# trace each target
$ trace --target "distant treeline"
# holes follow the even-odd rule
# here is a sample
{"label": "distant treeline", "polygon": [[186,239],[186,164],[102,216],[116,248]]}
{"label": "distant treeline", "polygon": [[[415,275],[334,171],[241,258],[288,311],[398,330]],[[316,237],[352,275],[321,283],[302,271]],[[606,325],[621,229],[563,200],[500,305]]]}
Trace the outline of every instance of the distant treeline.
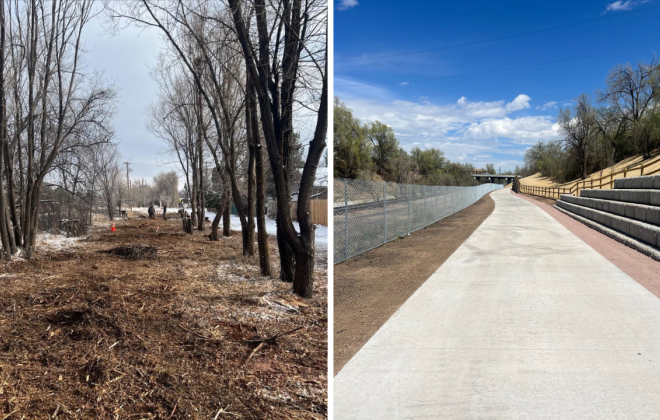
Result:
{"label": "distant treeline", "polygon": [[[379,177],[386,181],[413,184],[457,186],[470,186],[480,184],[472,178],[475,167],[471,164],[463,164],[447,160],[442,151],[433,148],[423,150],[417,147],[408,152],[401,148],[392,128],[378,121],[362,124],[345,105],[335,98],[334,105],[334,177],[357,179],[373,179]],[[487,165],[490,173],[495,173],[494,165]]]}
{"label": "distant treeline", "polygon": [[524,168],[520,168],[520,173],[525,176],[539,172],[560,182],[564,182],[579,178],[585,178],[588,174],[601,170],[629,157],[641,154],[645,158],[649,158],[660,145],[660,67],[655,57],[649,64],[642,62],[636,65],[622,64],[615,66],[608,75],[605,89],[596,91],[595,95],[598,106],[594,105],[590,96],[584,93],[575,99],[575,105],[569,108],[560,108],[557,121],[562,138],[553,141],[537,143],[526,151]]}

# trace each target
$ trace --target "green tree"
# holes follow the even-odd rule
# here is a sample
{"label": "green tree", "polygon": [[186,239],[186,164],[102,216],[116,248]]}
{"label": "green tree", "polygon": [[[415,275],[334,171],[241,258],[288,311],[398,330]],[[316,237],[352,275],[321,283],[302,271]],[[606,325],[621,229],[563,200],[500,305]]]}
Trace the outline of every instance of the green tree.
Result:
{"label": "green tree", "polygon": [[411,150],[411,157],[420,175],[425,176],[429,176],[437,171],[441,171],[445,162],[444,153],[439,150],[434,148],[423,150],[418,147]]}
{"label": "green tree", "polygon": [[352,110],[348,108],[335,96],[334,105],[334,136],[333,140],[334,166],[334,176],[353,179],[358,177],[360,171],[370,169],[371,165],[370,153],[371,147],[365,136],[365,128],[361,125],[359,120],[353,116]]}
{"label": "green tree", "polygon": [[486,165],[486,172],[490,174],[495,174],[497,173],[493,163]]}
{"label": "green tree", "polygon": [[366,127],[366,138],[372,143],[372,156],[378,173],[386,178],[389,176],[389,169],[388,164],[391,159],[395,157],[399,150],[399,143],[392,128],[378,121],[375,121]]}

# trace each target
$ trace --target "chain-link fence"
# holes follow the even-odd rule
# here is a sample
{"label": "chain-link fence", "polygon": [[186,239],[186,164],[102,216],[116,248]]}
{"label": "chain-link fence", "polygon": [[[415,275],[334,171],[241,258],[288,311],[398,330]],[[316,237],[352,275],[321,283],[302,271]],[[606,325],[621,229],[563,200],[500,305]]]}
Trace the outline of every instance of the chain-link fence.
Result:
{"label": "chain-link fence", "polygon": [[346,179],[334,179],[333,215],[334,219],[334,264],[338,263],[372,249],[385,243],[434,223],[473,204],[484,195],[503,186],[498,184],[484,184],[472,187],[460,187],[430,186],[388,183]]}

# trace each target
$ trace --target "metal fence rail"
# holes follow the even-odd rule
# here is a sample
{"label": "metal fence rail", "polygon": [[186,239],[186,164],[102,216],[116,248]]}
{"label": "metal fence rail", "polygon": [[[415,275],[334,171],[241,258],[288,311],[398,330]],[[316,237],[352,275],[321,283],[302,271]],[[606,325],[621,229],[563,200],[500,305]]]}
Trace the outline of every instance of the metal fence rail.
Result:
{"label": "metal fence rail", "polygon": [[454,187],[399,184],[334,178],[333,218],[334,222],[334,264],[338,263],[372,249],[385,243],[434,223],[469,206],[491,191],[502,188],[500,184],[484,184],[472,187]]}

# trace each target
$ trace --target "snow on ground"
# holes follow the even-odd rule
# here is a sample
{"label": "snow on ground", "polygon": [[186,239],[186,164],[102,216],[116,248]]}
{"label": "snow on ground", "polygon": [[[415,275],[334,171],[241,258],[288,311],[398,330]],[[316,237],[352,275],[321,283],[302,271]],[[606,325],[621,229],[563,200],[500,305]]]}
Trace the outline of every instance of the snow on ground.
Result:
{"label": "snow on ground", "polygon": [[68,249],[76,245],[80,237],[72,237],[68,238],[62,235],[56,234],[44,233],[40,233],[37,237],[37,248],[40,249],[59,251]]}
{"label": "snow on ground", "polygon": [[[328,246],[328,228],[325,226],[317,225],[316,232],[316,236],[315,245],[318,252],[327,252]],[[266,230],[269,235],[277,236],[277,228],[276,221],[266,217]],[[241,231],[242,228],[239,217],[235,215],[230,215],[231,229],[237,231]],[[211,220],[215,219],[216,213],[207,211],[205,215]],[[299,231],[299,227],[298,223],[294,221],[293,223],[296,230]]]}
{"label": "snow on ground", "polygon": [[[317,251],[322,251],[327,252],[328,244],[328,231],[327,227],[321,225],[317,225],[316,231],[315,244]],[[266,230],[269,235],[275,236],[277,232],[277,226],[275,220],[266,217]],[[232,230],[238,231],[242,230],[240,219],[234,215],[230,216]],[[215,217],[215,213],[207,212],[206,215],[211,221]],[[295,220],[293,224],[296,230],[300,231],[299,225]]]}

